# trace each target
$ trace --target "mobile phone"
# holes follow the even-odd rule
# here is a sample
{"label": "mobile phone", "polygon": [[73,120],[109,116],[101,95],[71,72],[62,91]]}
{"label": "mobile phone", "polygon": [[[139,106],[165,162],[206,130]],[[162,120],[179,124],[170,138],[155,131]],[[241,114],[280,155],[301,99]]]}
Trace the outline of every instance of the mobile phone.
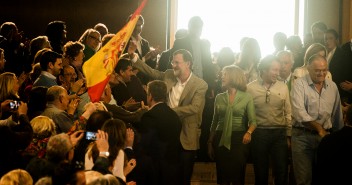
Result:
{"label": "mobile phone", "polygon": [[18,108],[20,104],[20,102],[18,101],[12,101],[9,103],[10,109],[18,109]]}
{"label": "mobile phone", "polygon": [[86,131],[85,135],[85,139],[88,140],[96,140],[97,138],[97,132]]}

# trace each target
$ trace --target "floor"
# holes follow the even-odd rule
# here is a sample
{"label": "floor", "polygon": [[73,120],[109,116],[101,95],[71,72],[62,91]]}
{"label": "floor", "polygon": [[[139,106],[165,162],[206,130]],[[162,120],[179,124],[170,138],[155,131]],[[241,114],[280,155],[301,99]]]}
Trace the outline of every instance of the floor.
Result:
{"label": "floor", "polygon": [[[191,185],[216,185],[216,170],[215,163],[213,162],[196,162],[194,168],[194,172],[192,178]],[[254,185],[254,174],[253,165],[251,164],[247,164],[245,181],[245,185]],[[270,176],[269,181],[269,185],[274,184],[272,183],[272,179]]]}

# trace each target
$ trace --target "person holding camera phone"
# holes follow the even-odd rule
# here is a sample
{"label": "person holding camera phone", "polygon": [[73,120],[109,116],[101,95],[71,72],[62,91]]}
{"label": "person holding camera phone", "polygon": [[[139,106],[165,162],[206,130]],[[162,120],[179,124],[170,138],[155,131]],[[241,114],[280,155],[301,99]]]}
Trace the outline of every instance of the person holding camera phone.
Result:
{"label": "person holding camera phone", "polygon": [[5,72],[0,75],[0,102],[4,102],[6,100],[12,100],[11,104],[9,102],[9,108],[10,108],[10,104],[12,109],[8,109],[4,109],[2,114],[1,119],[5,119],[9,117],[13,114],[14,110],[17,110],[20,100],[20,97],[18,96],[19,84],[17,78],[15,74],[10,72]]}
{"label": "person holding camera phone", "polygon": [[[116,119],[110,119],[105,121],[102,127],[101,126],[101,131],[106,132],[109,136],[107,140],[109,146],[108,151],[103,151],[99,150],[99,156],[105,156],[108,160],[108,166],[105,166],[105,172],[111,173],[115,176],[120,180],[126,183],[126,176],[136,165],[135,159],[131,159],[127,164],[127,167],[131,167],[131,169],[126,170],[125,161],[126,159],[124,149],[126,147],[127,131],[126,124],[122,120]],[[89,146],[85,155],[85,169],[88,170],[93,169],[98,157],[97,149],[97,145],[101,139],[100,135],[98,130],[97,139],[94,144]]]}
{"label": "person holding camera phone", "polygon": [[4,142],[0,142],[0,148],[4,149],[0,153],[0,176],[4,175],[8,171],[16,168],[20,168],[24,167],[18,162],[23,160],[22,156],[20,155],[20,151],[25,149],[31,141],[32,135],[33,135],[33,131],[28,119],[27,114],[27,104],[22,102],[16,110],[10,110],[10,104],[13,100],[6,100],[2,102],[1,101],[0,116],[3,112],[10,111],[13,113],[9,118],[0,120],[0,140]]}

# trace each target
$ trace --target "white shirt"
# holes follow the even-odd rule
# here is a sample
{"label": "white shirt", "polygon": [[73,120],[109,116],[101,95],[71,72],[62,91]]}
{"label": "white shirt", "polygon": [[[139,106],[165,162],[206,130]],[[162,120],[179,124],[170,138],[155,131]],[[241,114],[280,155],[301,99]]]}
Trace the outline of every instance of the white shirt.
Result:
{"label": "white shirt", "polygon": [[185,87],[192,75],[192,73],[191,73],[188,78],[184,83],[181,83],[180,79],[177,78],[177,83],[172,88],[169,94],[169,106],[172,108],[178,107],[180,98],[183,91]]}
{"label": "white shirt", "polygon": [[[308,70],[306,66],[301,66],[303,67],[299,67],[295,69],[293,73],[294,79],[300,78],[305,76],[305,75],[309,74]],[[327,79],[332,80],[332,76],[330,72],[328,71],[326,76],[325,79]]]}
{"label": "white shirt", "polygon": [[[126,176],[125,176],[123,171],[124,167],[124,159],[125,155],[123,150],[119,150],[119,152],[114,162],[112,172],[113,175],[118,177],[122,179],[125,183],[126,181]],[[91,150],[90,150],[86,152],[85,157],[85,170],[90,170],[92,169],[94,165],[93,160],[89,155],[90,155]]]}
{"label": "white shirt", "polygon": [[290,81],[292,73],[290,73],[290,74],[283,82],[286,84]]}
{"label": "white shirt", "polygon": [[327,56],[327,60],[328,64],[329,64],[332,58],[333,57],[336,50],[336,46],[332,51],[329,52]]}
{"label": "white shirt", "polygon": [[137,38],[136,38],[132,36],[131,35],[131,40],[137,45],[137,49],[140,54],[142,54],[141,43],[142,38],[139,34]]}
{"label": "white shirt", "polygon": [[111,95],[111,99],[109,103],[109,104],[113,105],[117,105],[117,103],[112,94]]}

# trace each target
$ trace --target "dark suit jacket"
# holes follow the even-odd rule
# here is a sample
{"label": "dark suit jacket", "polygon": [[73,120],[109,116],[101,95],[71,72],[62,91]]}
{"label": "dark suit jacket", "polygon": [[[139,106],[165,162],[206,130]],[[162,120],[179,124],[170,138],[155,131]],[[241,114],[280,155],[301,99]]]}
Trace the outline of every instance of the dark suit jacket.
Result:
{"label": "dark suit jacket", "polygon": [[342,72],[343,68],[347,66],[343,66],[346,62],[345,63],[346,57],[346,55],[343,50],[339,47],[337,47],[333,56],[329,64],[329,70],[332,76],[333,81],[338,85],[342,82],[344,81],[344,75]]}
{"label": "dark suit jacket", "polygon": [[171,62],[170,56],[171,58],[172,56],[172,50],[170,49],[171,50],[166,50],[161,53],[160,56],[158,63],[158,68],[156,68],[160,71],[166,71],[168,69],[172,69]]}
{"label": "dark suit jacket", "polygon": [[114,105],[109,104],[104,102],[104,106],[106,107],[108,112],[112,113],[113,118],[118,119],[120,119],[127,123],[132,123],[139,122],[141,117],[146,111],[147,110],[141,109],[134,112],[131,112],[127,110],[120,106]]}
{"label": "dark suit jacket", "polygon": [[140,80],[137,76],[133,75],[131,77],[131,81],[126,83],[126,85],[122,84],[124,83],[119,83],[119,84],[111,88],[112,94],[114,98],[116,101],[117,105],[122,106],[124,102],[125,102],[131,98],[132,98],[137,102],[145,101],[143,102],[146,103],[147,101],[147,96],[144,88]]}
{"label": "dark suit jacket", "polygon": [[[179,102],[179,106],[172,109],[177,113],[182,123],[182,129],[180,138],[182,146],[186,150],[195,150],[199,149],[200,125],[201,127],[203,110],[205,103],[205,94],[208,88],[207,83],[193,74],[186,85],[181,95]],[[164,81],[167,86],[168,94],[172,88],[178,82],[174,74],[173,70],[167,70],[164,72],[159,71],[151,68],[139,59],[132,65],[135,67],[141,72],[147,75],[153,79],[160,80]]]}
{"label": "dark suit jacket", "polygon": [[[140,59],[146,55],[150,50],[150,46],[148,41],[146,39],[142,38],[140,42],[141,46],[141,50],[143,51],[140,52],[136,49],[135,53],[137,53]],[[129,41],[124,51],[124,53],[127,53],[128,52],[128,48],[130,43]]]}
{"label": "dark suit jacket", "polygon": [[339,84],[342,82],[347,81],[345,80],[352,82],[352,75],[351,71],[352,67],[352,63],[351,58],[348,57],[348,53],[339,47],[337,47],[333,56],[329,64],[329,70],[332,76],[332,79],[336,84],[338,88],[340,94],[341,100],[342,98],[344,102],[345,101],[351,102],[352,98],[351,93],[342,90]]}
{"label": "dark suit jacket", "polygon": [[141,146],[146,153],[148,155],[154,160],[161,160],[174,161],[180,156],[181,150],[180,136],[182,124],[176,112],[171,109],[166,103],[160,103],[156,105],[142,116],[139,129],[141,136]]}
{"label": "dark suit jacket", "polygon": [[124,102],[126,102],[129,98],[130,100],[131,96],[129,92],[128,88],[125,84],[121,83],[119,83],[119,84],[111,88],[111,92],[113,96],[116,101],[117,105],[122,106]]}
{"label": "dark suit jacket", "polygon": [[[141,52],[139,52],[136,48],[135,54],[136,52],[141,60],[150,50],[150,46],[148,41],[146,39],[142,38],[140,42],[141,46]],[[139,73],[137,73],[137,76],[140,80],[143,85],[145,85],[151,80],[148,77],[143,74]],[[147,60],[146,63],[149,66],[155,69],[156,67],[156,60]],[[129,41],[125,49],[124,53],[128,53]]]}
{"label": "dark suit jacket", "polygon": [[351,182],[351,177],[350,170],[346,170],[352,166],[352,152],[351,148],[352,144],[352,127],[345,126],[340,130],[333,133],[325,136],[321,141],[318,148],[317,153],[317,166],[318,172],[317,176],[318,184],[346,184],[346,182]]}
{"label": "dark suit jacket", "polygon": [[138,164],[135,169],[137,173],[135,174],[138,176],[144,175],[147,171],[149,177],[144,179],[150,179],[150,181],[144,181],[140,184],[154,184],[156,185],[177,183],[177,179],[180,179],[180,157],[182,149],[180,139],[180,135],[182,124],[177,114],[165,103],[159,103],[142,116],[141,121],[138,125],[138,132],[140,135],[140,141],[138,144],[137,154],[136,159]]}

